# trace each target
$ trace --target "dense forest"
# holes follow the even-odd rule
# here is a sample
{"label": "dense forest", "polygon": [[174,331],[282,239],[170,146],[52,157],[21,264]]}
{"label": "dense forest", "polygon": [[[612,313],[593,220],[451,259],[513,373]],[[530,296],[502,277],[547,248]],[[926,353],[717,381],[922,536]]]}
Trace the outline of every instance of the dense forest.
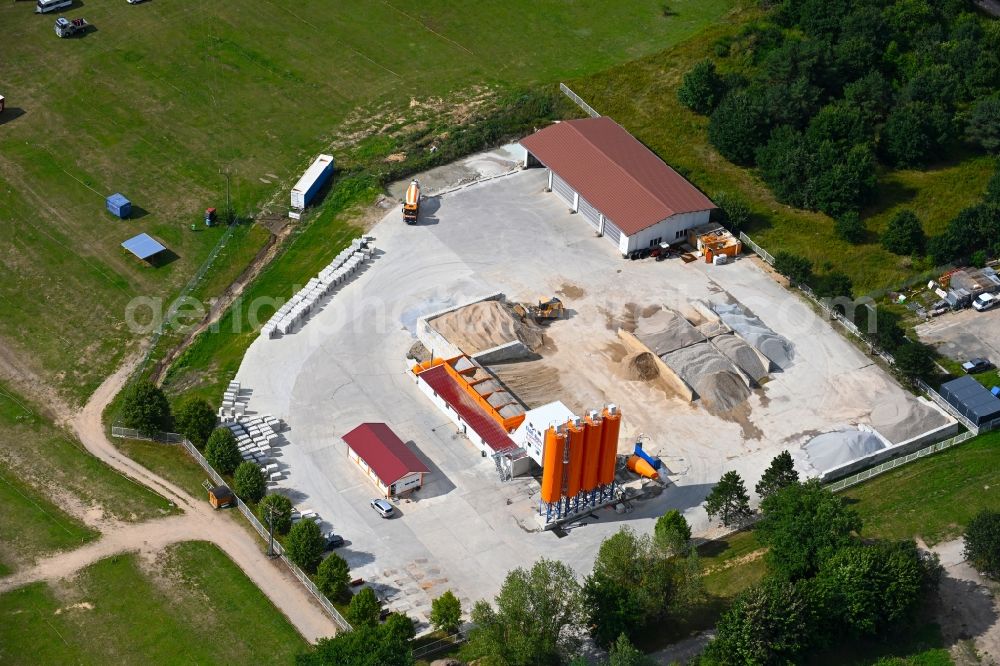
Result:
{"label": "dense forest", "polygon": [[[997,154],[1000,142],[1000,22],[981,16],[967,0],[764,0],[765,18],[745,27],[737,36],[721,39],[714,45],[716,60],[702,60],[686,73],[677,94],[680,102],[697,113],[709,116],[708,137],[713,146],[730,162],[755,168],[781,203],[824,212],[836,219],[838,236],[851,243],[862,242],[867,234],[858,213],[877,196],[879,174],[888,169],[924,168],[977,151]],[[888,251],[904,255],[929,255],[935,264],[1000,254],[1000,172],[979,204],[956,212],[944,234],[925,239],[917,211],[902,211],[881,240]]]}

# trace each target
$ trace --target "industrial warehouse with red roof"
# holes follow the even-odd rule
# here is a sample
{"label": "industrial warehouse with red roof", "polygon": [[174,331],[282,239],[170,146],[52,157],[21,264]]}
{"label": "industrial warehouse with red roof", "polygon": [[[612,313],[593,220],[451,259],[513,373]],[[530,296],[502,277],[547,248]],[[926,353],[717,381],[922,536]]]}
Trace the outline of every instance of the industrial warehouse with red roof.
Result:
{"label": "industrial warehouse with red roof", "polygon": [[423,475],[431,472],[427,467],[385,423],[363,423],[341,437],[348,446],[348,455],[377,486],[385,497],[391,497],[420,488],[423,484]]}
{"label": "industrial warehouse with red roof", "polygon": [[526,151],[526,166],[545,166],[549,172],[548,189],[560,196],[572,210],[587,220],[597,233],[612,242],[625,257],[635,251],[657,246],[661,243],[683,243],[687,230],[706,224],[716,204],[617,123],[605,116],[556,123],[533,134],[520,142]]}

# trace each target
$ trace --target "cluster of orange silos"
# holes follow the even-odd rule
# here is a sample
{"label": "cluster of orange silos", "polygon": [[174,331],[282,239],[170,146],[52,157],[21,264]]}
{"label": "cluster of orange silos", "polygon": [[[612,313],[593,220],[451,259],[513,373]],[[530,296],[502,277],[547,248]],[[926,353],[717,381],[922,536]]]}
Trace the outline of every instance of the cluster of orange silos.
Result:
{"label": "cluster of orange silos", "polygon": [[548,504],[556,503],[565,498],[572,498],[595,491],[614,482],[621,414],[615,405],[609,405],[600,413],[592,410],[585,419],[572,419],[565,423],[548,427],[545,432],[544,440],[541,500]]}

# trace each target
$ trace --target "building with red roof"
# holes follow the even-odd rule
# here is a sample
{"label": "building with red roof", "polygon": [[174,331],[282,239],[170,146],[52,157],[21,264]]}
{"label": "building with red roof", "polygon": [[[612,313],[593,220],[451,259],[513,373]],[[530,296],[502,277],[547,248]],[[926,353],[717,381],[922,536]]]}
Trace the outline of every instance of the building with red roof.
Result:
{"label": "building with red roof", "polygon": [[612,242],[624,257],[635,251],[656,247],[659,243],[683,244],[688,229],[706,224],[715,205],[708,197],[618,124],[606,116],[557,122],[521,140],[526,152],[526,166],[546,166],[549,176],[548,189],[555,193],[592,226],[595,232]]}
{"label": "building with red roof", "polygon": [[420,488],[423,483],[423,476],[431,471],[427,467],[385,423],[362,423],[342,437],[348,448],[348,456],[376,485],[386,498]]}

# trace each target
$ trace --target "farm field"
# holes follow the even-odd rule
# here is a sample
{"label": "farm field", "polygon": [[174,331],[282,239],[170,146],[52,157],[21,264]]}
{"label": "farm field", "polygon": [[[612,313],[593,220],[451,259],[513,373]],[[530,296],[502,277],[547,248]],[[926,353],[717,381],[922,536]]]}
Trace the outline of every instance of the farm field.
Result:
{"label": "farm field", "polygon": [[[714,56],[713,45],[720,38],[733,35],[762,15],[758,3],[745,1],[698,36],[640,60],[566,82],[601,114],[611,116],[711,197],[723,191],[740,194],[747,201],[755,217],[746,230],[751,238],[773,254],[783,249],[809,258],[821,273],[833,267],[851,276],[857,295],[895,287],[932,266],[912,265],[911,258],[896,256],[883,249],[874,236],[884,230],[892,217],[904,207],[918,211],[927,235],[939,234],[960,209],[979,202],[994,168],[994,159],[957,153],[943,163],[921,170],[881,171],[876,200],[862,212],[871,240],[855,247],[834,235],[834,220],[824,214],[798,209],[779,203],[753,169],[742,168],[723,159],[707,139],[708,118],[691,112],[677,101],[676,92],[683,76],[697,61]],[[723,58],[719,68],[725,73],[727,64]]]}
{"label": "farm field", "polygon": [[202,542],[185,542],[170,547],[151,563],[133,555],[121,555],[95,563],[72,578],[51,583],[37,583],[0,595],[0,662],[7,664],[65,663],[114,663],[184,664],[201,663],[290,663],[307,645],[294,628],[229,558],[213,545]]}
{"label": "farm field", "polygon": [[[206,206],[224,207],[228,171],[235,213],[248,215],[271,197],[283,204],[288,186],[312,156],[339,141],[338,125],[358,107],[382,102],[404,110],[431,97],[484,89],[547,83],[593,72],[655,51],[691,35],[726,12],[732,0],[678,0],[666,14],[658,2],[642,0],[616,6],[599,2],[474,4],[440,0],[410,6],[385,2],[331,6],[319,0],[297,3],[294,10],[263,0],[237,11],[202,0],[188,3],[88,3],[65,12],[69,18],[84,16],[95,27],[82,37],[59,40],[52,32],[53,17],[34,15],[29,3],[6,3],[0,9],[5,47],[19,56],[0,63],[0,78],[8,108],[0,123],[0,219],[7,220],[0,271],[0,342],[72,402],[79,403],[136,343],[123,317],[127,303],[138,296],[167,297],[177,292],[203,261],[223,230],[189,231]],[[169,261],[155,269],[126,256],[118,244],[140,230],[151,233],[170,249]],[[117,221],[104,211],[104,197],[119,190],[134,202],[134,220]]]}

